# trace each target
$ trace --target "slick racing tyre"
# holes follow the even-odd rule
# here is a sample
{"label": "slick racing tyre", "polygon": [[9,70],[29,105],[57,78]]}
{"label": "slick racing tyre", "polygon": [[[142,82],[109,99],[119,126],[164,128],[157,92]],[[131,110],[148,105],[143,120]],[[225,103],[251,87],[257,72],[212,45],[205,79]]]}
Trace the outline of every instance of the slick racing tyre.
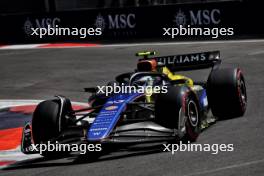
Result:
{"label": "slick racing tyre", "polygon": [[233,69],[229,68],[224,68],[226,69],[221,69],[213,70],[210,75],[207,83],[207,87],[208,101],[212,111],[213,115],[219,118],[220,120],[223,119],[233,118],[242,116],[245,113],[247,104],[247,97],[245,81],[244,77],[240,69],[238,68]]}
{"label": "slick racing tyre", "polygon": [[155,105],[155,116],[158,123],[166,128],[177,129],[177,139],[187,142],[188,141],[192,142],[196,140],[199,135],[200,131],[200,109],[198,101],[194,92],[191,91],[191,89],[185,86],[178,86],[169,88],[167,94],[158,94]]}
{"label": "slick racing tyre", "polygon": [[[34,143],[37,144],[46,143],[59,136],[60,131],[64,129],[66,125],[66,121],[65,116],[63,113],[65,113],[66,109],[65,108],[69,109],[70,103],[69,105],[69,101],[67,101],[68,106],[64,106],[64,110],[62,110],[61,118],[60,115],[60,111],[61,105],[59,99],[54,99],[56,100],[48,100],[44,101],[37,105],[37,106],[33,114],[32,123],[32,134]],[[49,151],[42,153],[43,156],[50,157],[54,157],[59,155],[59,152],[47,152]]]}

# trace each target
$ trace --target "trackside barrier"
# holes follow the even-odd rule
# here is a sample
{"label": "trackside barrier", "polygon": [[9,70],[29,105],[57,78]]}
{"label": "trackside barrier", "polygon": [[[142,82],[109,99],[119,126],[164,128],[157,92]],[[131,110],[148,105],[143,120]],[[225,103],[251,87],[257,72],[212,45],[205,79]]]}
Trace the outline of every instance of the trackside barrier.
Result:
{"label": "trackside barrier", "polygon": [[[246,36],[253,37],[263,37],[264,29],[262,22],[263,11],[257,9],[257,4],[251,4],[247,1],[227,1],[220,2],[193,4],[187,4],[169,5],[145,7],[96,9],[90,10],[61,12],[17,15],[4,15],[0,16],[0,43],[36,43],[47,42],[70,41],[76,41],[81,42],[107,40],[113,41],[117,40],[146,39],[173,40],[213,39],[211,37],[201,36],[178,36],[173,39],[167,36],[163,36],[164,31],[163,28],[175,28],[180,26],[178,25],[206,28],[234,28],[234,36],[220,36],[216,39],[227,39]],[[38,36],[31,36],[32,32],[31,28],[47,28],[48,26],[52,27],[75,28],[101,28],[103,35],[90,35],[84,38],[72,35],[70,36],[45,36],[41,38]]]}

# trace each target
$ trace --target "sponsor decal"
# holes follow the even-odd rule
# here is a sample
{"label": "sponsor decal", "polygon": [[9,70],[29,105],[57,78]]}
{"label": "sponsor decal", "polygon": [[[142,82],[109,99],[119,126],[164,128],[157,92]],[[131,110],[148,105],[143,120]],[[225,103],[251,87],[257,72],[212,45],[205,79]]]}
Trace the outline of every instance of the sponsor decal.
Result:
{"label": "sponsor decal", "polygon": [[126,28],[130,29],[135,28],[136,25],[135,20],[135,14],[129,13],[131,14],[117,14],[113,16],[112,15],[108,15],[109,25],[109,29],[126,29]]}
{"label": "sponsor decal", "polygon": [[157,58],[157,61],[162,64],[166,65],[177,64],[183,64],[187,63],[196,62],[205,61],[206,59],[206,54],[204,53],[198,53],[200,54],[185,55],[173,56],[169,56],[161,57]]}
{"label": "sponsor decal", "polygon": [[220,9],[212,9],[194,10],[190,10],[185,12],[180,9],[179,10],[174,17],[173,22],[178,26],[183,25],[181,26],[186,26],[187,24],[192,25],[216,25],[220,23],[221,21],[221,13]]}
{"label": "sponsor decal", "polygon": [[106,27],[106,23],[104,18],[101,14],[97,14],[99,15],[97,16],[95,21],[95,25],[97,28],[101,28],[102,32],[105,28]]}
{"label": "sponsor decal", "polygon": [[119,104],[124,102],[126,100],[115,100],[111,101],[108,101],[107,104]]}
{"label": "sponsor decal", "polygon": [[134,13],[130,13],[126,14],[125,13],[121,14],[113,14],[103,15],[99,13],[96,18],[94,24],[96,28],[101,28],[102,30],[103,31],[107,29],[107,30],[111,31],[111,34],[118,35],[135,35],[135,31],[134,30],[136,26],[136,16]]}
{"label": "sponsor decal", "polygon": [[119,107],[117,106],[109,106],[104,109],[109,111],[112,110],[115,110]]}
{"label": "sponsor decal", "polygon": [[[140,94],[131,94],[125,97],[124,99],[123,95],[118,95],[114,97],[110,97],[108,101],[119,101],[119,103],[114,105],[109,105],[107,102],[106,105],[102,109],[99,114],[91,125],[87,132],[87,139],[90,140],[100,140],[108,136],[112,130],[115,126],[115,125],[118,121],[121,114],[125,107],[127,102],[129,102],[140,95]],[[110,114],[106,113],[104,112],[110,112]]]}
{"label": "sponsor decal", "polygon": [[176,24],[178,26],[183,25],[181,26],[185,26],[186,22],[186,14],[185,16],[184,12],[180,11],[182,10],[180,9],[175,16],[175,19],[173,20]]}
{"label": "sponsor decal", "polygon": [[108,111],[102,111],[101,114],[105,116],[111,116],[115,115],[116,112],[114,111],[110,111],[106,110]]}
{"label": "sponsor decal", "polygon": [[34,27],[33,26],[32,22],[28,19],[27,19],[24,24],[24,31],[26,35],[31,35],[32,31],[32,29],[30,29]]}

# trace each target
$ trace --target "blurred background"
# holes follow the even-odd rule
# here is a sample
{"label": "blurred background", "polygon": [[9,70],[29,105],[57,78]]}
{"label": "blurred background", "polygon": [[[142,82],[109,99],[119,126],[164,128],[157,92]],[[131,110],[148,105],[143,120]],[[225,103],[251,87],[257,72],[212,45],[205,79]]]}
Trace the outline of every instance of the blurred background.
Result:
{"label": "blurred background", "polygon": [[[192,25],[192,27],[213,28],[234,28],[234,35],[230,36],[220,36],[216,39],[255,38],[264,38],[264,27],[262,24],[264,13],[262,9],[261,1],[251,0],[0,0],[0,44],[11,43],[33,43],[56,42],[85,42],[89,41],[110,42],[119,42],[123,40],[129,41],[150,40],[212,40],[212,36],[196,35],[190,35],[178,36],[174,38],[168,37],[164,37],[162,28],[170,27],[176,27],[180,25]],[[103,29],[103,34],[99,36],[90,36],[81,39],[73,35],[52,35],[41,38],[37,36],[31,36],[32,28],[47,28],[48,25],[53,26],[58,25],[61,27],[73,28],[94,27]]]}
{"label": "blurred background", "polygon": [[[0,14],[13,14],[41,12],[56,12],[65,11],[93,9],[108,8],[112,8],[133,7],[146,6],[167,5],[187,3],[205,3],[212,2],[227,1],[231,1],[229,0],[36,0],[0,0]],[[242,0],[231,0],[233,1],[244,1]]]}

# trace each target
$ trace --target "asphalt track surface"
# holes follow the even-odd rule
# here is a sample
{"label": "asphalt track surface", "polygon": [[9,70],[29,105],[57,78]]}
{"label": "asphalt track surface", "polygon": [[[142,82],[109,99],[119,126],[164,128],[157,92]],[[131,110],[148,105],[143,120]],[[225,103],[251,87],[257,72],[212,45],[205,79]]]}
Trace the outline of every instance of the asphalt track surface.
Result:
{"label": "asphalt track surface", "polygon": [[[178,45],[165,45],[115,46],[90,48],[56,49],[12,50],[0,51],[0,73],[1,77],[0,90],[0,99],[43,99],[50,98],[55,94],[61,94],[70,98],[75,101],[86,101],[87,94],[82,92],[83,87],[99,85],[104,85],[108,80],[113,80],[114,76],[123,72],[132,71],[134,68],[137,60],[134,56],[136,51],[145,50],[156,50],[161,55],[180,54],[192,52],[197,52],[209,50],[220,50],[223,62],[222,67],[240,67],[243,71],[247,80],[248,103],[247,111],[244,117],[225,121],[220,121],[201,134],[197,142],[203,144],[207,143],[210,144],[234,144],[234,152],[221,152],[215,155],[205,152],[178,152],[173,155],[168,152],[156,152],[152,151],[144,152],[118,152],[98,161],[92,162],[87,161],[74,156],[66,158],[51,160],[45,160],[42,158],[24,161],[5,170],[0,171],[0,175],[61,175],[65,176],[70,175],[98,175],[133,176],[137,175],[196,176],[200,175],[207,176],[212,175],[216,176],[231,175],[250,176],[248,175],[260,176],[264,174],[264,96],[264,42],[237,42],[227,43],[223,42],[219,43],[201,43]],[[205,71],[199,74],[191,72],[190,76],[205,78]]]}

